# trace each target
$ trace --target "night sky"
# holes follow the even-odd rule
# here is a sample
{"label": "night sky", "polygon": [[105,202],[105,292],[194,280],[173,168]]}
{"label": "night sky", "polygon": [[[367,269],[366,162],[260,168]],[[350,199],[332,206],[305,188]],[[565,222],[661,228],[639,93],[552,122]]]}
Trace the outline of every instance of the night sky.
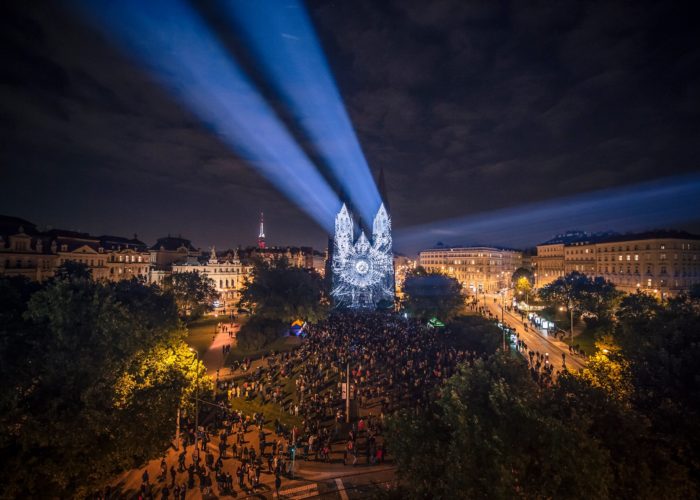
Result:
{"label": "night sky", "polygon": [[[682,2],[505,2],[349,0],[308,2],[309,10],[369,164],[375,174],[384,168],[395,228],[399,228],[700,171],[700,48],[695,15]],[[14,1],[0,7],[0,144],[0,213],[26,218],[40,225],[87,231],[96,234],[137,235],[148,244],[167,233],[188,237],[199,247],[225,248],[255,243],[258,213],[264,210],[269,244],[325,246],[325,233],[218,139],[197,118],[151,80],[147,74],[65,4]],[[675,227],[698,230],[700,214],[691,214],[688,221]],[[538,243],[520,235],[512,243]]]}

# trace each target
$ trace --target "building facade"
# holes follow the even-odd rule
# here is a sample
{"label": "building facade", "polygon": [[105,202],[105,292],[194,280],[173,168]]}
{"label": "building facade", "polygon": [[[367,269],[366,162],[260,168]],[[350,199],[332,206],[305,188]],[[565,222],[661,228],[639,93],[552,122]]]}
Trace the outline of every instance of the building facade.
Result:
{"label": "building facade", "polygon": [[511,286],[512,273],[522,265],[522,255],[520,251],[490,247],[446,247],[429,249],[419,253],[419,265],[429,271],[442,272],[457,279],[468,292],[475,293],[483,292],[492,293]]}
{"label": "building facade", "polygon": [[83,263],[90,271],[94,279],[115,281],[136,278],[148,281],[150,272],[149,253],[145,244],[136,238],[130,239],[113,236],[94,237],[87,233],[57,229],[39,231],[34,224],[19,218],[0,216],[0,273],[9,276],[22,276],[35,281],[43,281],[53,276],[57,268],[68,262]]}
{"label": "building facade", "polygon": [[596,275],[601,276],[615,284],[619,290],[630,293],[640,290],[661,297],[674,296],[688,291],[691,286],[700,283],[700,236],[687,233],[671,231],[656,231],[632,235],[622,235],[604,240],[596,244]]}
{"label": "building facade", "polygon": [[189,260],[198,258],[201,252],[193,246],[190,240],[180,237],[174,237],[168,236],[163,238],[159,238],[154,245],[150,247],[149,251],[150,255],[150,262],[155,270],[164,271],[169,271],[174,263],[184,263]]}
{"label": "building facade", "polygon": [[108,255],[106,263],[107,269],[107,279],[114,281],[135,278],[145,281],[150,281],[150,271],[151,267],[150,258],[150,252],[146,244],[137,239],[135,235],[133,239],[131,239],[115,236],[109,236],[105,235],[99,237],[101,246]]}
{"label": "building facade", "polygon": [[592,235],[579,231],[570,231],[566,233],[558,235],[536,247],[536,256],[532,257],[532,268],[535,280],[535,287],[538,288],[546,285],[567,274],[565,263],[566,252],[565,247],[572,245],[584,245],[592,241]]}
{"label": "building facade", "polygon": [[196,272],[211,280],[219,296],[219,301],[216,310],[223,314],[235,313],[243,286],[245,281],[250,275],[252,268],[241,263],[236,252],[227,254],[222,260],[218,257],[213,246],[209,259],[205,262],[200,262],[196,260],[172,265],[172,273]]}
{"label": "building facade", "polygon": [[535,265],[536,286],[541,287],[570,272],[580,272],[589,276],[602,277],[616,285],[619,290],[629,293],[639,290],[661,297],[673,296],[687,291],[695,284],[700,283],[700,236],[678,231],[665,230],[621,235],[613,234],[592,235],[583,233],[567,233],[537,246]]}
{"label": "building facade", "polygon": [[42,281],[53,276],[56,265],[57,256],[47,238],[39,232],[33,223],[16,217],[0,216],[0,275],[11,276],[22,276],[33,281]]}

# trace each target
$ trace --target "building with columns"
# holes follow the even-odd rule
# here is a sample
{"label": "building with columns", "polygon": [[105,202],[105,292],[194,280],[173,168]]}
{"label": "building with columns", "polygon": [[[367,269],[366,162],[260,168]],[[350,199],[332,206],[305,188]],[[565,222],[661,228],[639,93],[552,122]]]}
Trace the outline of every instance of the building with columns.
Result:
{"label": "building with columns", "polygon": [[196,272],[211,280],[219,296],[219,305],[216,310],[223,314],[235,313],[240,296],[240,292],[246,279],[250,274],[252,268],[242,264],[238,256],[238,252],[229,253],[221,259],[217,256],[215,248],[212,247],[209,259],[203,262],[196,259],[192,259],[186,262],[173,264],[171,273]]}

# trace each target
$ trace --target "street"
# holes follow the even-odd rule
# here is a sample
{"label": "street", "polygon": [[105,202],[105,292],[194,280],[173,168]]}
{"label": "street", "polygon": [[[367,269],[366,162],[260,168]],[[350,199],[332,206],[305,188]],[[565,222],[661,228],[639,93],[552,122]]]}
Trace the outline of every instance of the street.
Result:
{"label": "street", "polygon": [[[562,370],[564,366],[562,354],[565,354],[566,359],[565,363],[568,370],[577,371],[585,367],[585,360],[582,356],[570,354],[568,345],[561,341],[545,335],[539,332],[538,330],[531,326],[526,330],[523,324],[523,321],[519,315],[511,311],[506,310],[503,316],[505,324],[516,331],[519,335],[521,340],[524,341],[528,349],[543,354],[548,353],[550,362],[554,367],[555,370]],[[500,321],[501,317],[501,304],[500,295],[486,295],[486,304],[487,308],[492,315]],[[483,305],[482,300],[478,304]]]}

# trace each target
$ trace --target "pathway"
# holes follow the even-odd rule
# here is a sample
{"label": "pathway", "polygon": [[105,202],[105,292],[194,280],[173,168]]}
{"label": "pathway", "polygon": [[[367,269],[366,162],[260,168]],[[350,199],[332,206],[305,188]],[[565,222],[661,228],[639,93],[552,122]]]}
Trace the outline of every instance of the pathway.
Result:
{"label": "pathway", "polygon": [[[225,357],[223,353],[223,347],[230,344],[233,348],[235,344],[235,338],[229,337],[229,332],[221,331],[215,335],[212,343],[202,357],[202,361],[206,368],[208,375],[214,377],[217,370],[224,368]],[[240,324],[234,322],[234,333],[237,333],[240,328]]]}

